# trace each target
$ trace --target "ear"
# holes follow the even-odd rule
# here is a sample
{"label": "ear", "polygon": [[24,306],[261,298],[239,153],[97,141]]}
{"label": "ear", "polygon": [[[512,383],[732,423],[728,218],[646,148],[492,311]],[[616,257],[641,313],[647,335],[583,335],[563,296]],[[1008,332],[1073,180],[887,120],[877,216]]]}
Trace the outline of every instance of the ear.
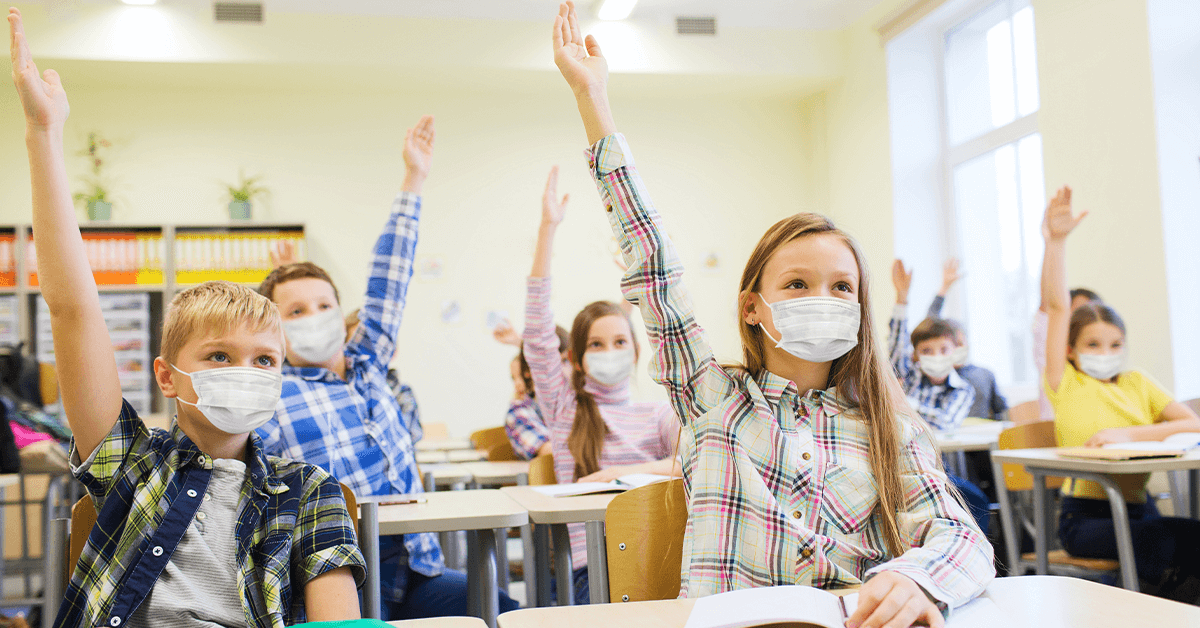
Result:
{"label": "ear", "polygon": [[155,379],[161,390],[165,398],[175,398],[177,394],[173,381],[174,371],[166,361],[161,357],[156,357],[153,363],[154,373]]}
{"label": "ear", "polygon": [[745,323],[752,327],[758,325],[762,320],[758,312],[758,306],[759,300],[755,298],[755,294],[750,291],[743,291],[739,296],[741,314]]}

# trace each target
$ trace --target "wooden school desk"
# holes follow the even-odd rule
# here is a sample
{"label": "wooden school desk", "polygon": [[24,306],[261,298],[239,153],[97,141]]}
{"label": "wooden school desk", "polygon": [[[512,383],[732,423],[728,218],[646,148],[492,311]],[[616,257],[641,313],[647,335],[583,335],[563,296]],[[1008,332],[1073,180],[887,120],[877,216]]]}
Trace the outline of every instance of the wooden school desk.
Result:
{"label": "wooden school desk", "polygon": [[498,609],[498,596],[495,529],[522,526],[528,522],[526,510],[497,490],[474,490],[425,493],[419,496],[424,502],[398,505],[379,505],[408,498],[400,495],[358,497],[360,514],[360,546],[367,564],[367,577],[363,594],[364,615],[374,618],[380,618],[379,536],[386,535],[467,530],[469,612],[483,619],[488,626],[495,628]]}
{"label": "wooden school desk", "polygon": [[433,450],[417,451],[415,455],[416,461],[420,464],[457,463],[474,462],[486,460],[487,453],[479,450],[469,449],[458,449],[454,450]]}
{"label": "wooden school desk", "polygon": [[[1127,628],[1147,626],[1170,628],[1200,625],[1200,608],[1075,578],[1052,576],[1023,576],[995,579],[983,594],[995,603],[1002,613],[1001,625],[1024,628]],[[556,628],[564,626],[583,628],[684,628],[695,600],[676,600],[571,606],[517,610],[499,616],[499,628]]]}
{"label": "wooden school desk", "polygon": [[537,574],[535,578],[536,590],[534,597],[538,605],[548,605],[550,600],[549,553],[549,531],[554,534],[555,556],[555,570],[557,577],[557,599],[560,606],[572,605],[574,597],[569,533],[567,523],[585,523],[590,599],[593,604],[609,603],[607,560],[604,523],[607,506],[617,494],[613,493],[568,497],[549,497],[527,486],[504,487],[500,490],[527,510],[530,522],[536,525],[534,537],[534,551]]}
{"label": "wooden school desk", "polygon": [[462,463],[462,467],[473,474],[474,481],[478,487],[497,487],[509,485],[524,485],[528,483],[529,461],[483,461]]}
{"label": "wooden school desk", "polygon": [[394,626],[400,628],[486,628],[486,624],[481,619],[473,617],[442,617],[440,618],[434,618],[394,621],[388,622],[388,626]]}
{"label": "wooden school desk", "polygon": [[420,452],[429,451],[440,451],[469,450],[474,449],[472,443],[467,439],[424,439],[415,444],[415,450]]}
{"label": "wooden school desk", "polygon": [[[1047,477],[1070,477],[1097,482],[1105,489],[1112,509],[1123,586],[1132,591],[1138,591],[1138,585],[1131,534],[1125,500],[1111,474],[1151,473],[1159,471],[1188,470],[1191,495],[1191,518],[1200,518],[1200,450],[1194,450],[1181,457],[1120,461],[1071,458],[1058,455],[1058,448],[995,450],[991,455],[996,462],[1020,464],[1033,476],[1034,525],[1038,532],[1035,536],[1036,568],[1038,574],[1046,574],[1048,570],[1048,538],[1054,532],[1049,521],[1048,493],[1045,481]],[[1003,482],[998,482],[998,486],[1003,490]]]}
{"label": "wooden school desk", "polygon": [[[967,473],[965,452],[986,451],[997,449],[1000,431],[1006,427],[1010,427],[1012,423],[987,420],[983,423],[975,422],[963,425],[956,429],[944,431],[934,431],[934,439],[941,453],[946,454],[948,470],[965,479]],[[985,421],[981,420],[968,419],[968,421]]]}

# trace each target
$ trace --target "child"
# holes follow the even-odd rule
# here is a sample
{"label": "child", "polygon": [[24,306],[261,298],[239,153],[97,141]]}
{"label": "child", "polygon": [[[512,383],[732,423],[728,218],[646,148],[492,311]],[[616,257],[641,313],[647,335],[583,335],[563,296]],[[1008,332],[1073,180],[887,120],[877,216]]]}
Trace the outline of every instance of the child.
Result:
{"label": "child", "polygon": [[[966,363],[969,353],[965,331],[959,323],[952,319],[943,319],[953,328],[956,345],[954,355],[954,364],[956,372],[975,389],[975,397],[967,416],[997,420],[1003,420],[1008,407],[1006,400],[1000,392],[994,373],[986,368]],[[948,290],[960,277],[958,270],[958,259],[951,259],[943,266],[943,283],[941,289],[930,304],[927,314],[927,319],[941,319],[941,313]]]}
{"label": "child", "polygon": [[[1046,358],[1048,326],[1048,306],[1043,299],[1048,287],[1043,283],[1042,288],[1043,300],[1035,314],[1032,326],[1032,348],[1035,366],[1038,374],[1039,380],[1044,379],[1046,371]],[[1072,312],[1083,305],[1094,302],[1103,303],[1102,298],[1094,291],[1080,287],[1069,290],[1070,306]],[[1039,413],[1042,420],[1054,420],[1054,415],[1052,407],[1043,386],[1039,385],[1038,390]],[[1043,222],[1043,235],[1047,227]]]}
{"label": "child", "polygon": [[[413,437],[387,377],[412,273],[421,203],[420,193],[431,162],[434,138],[434,119],[427,115],[406,135],[403,154],[407,170],[402,190],[375,245],[366,295],[359,313],[360,324],[348,342],[343,339],[345,329],[337,290],[327,272],[306,261],[275,268],[258,290],[277,305],[282,316],[289,355],[277,417],[259,430],[265,443],[285,455],[322,466],[353,489],[356,495],[403,495],[424,491],[416,466]],[[435,533],[380,538],[381,576],[384,620],[394,620],[467,614],[467,582],[465,573],[446,569]],[[514,610],[517,605],[501,592],[499,611]]]}
{"label": "child", "polygon": [[892,273],[897,299],[889,328],[889,350],[892,364],[911,405],[924,420],[937,430],[950,430],[961,425],[973,403],[976,393],[974,387],[960,377],[954,369],[956,342],[954,328],[944,319],[925,319],[915,327],[910,337],[907,333],[906,308],[912,272],[906,271],[901,260],[895,260]]}
{"label": "child", "polygon": [[[556,193],[557,167],[552,168],[543,199],[542,219],[527,294],[523,352],[529,364],[536,396],[550,431],[556,479],[559,483],[608,481],[629,473],[674,474],[674,439],[680,426],[668,404],[631,401],[631,379],[637,356],[637,347],[628,318],[616,304],[604,301],[589,304],[575,318],[570,332],[569,367],[563,363],[550,305],[550,267],[553,239],[564,212],[568,197],[558,200]],[[575,603],[582,604],[589,602],[584,525],[573,523],[570,527]]]}
{"label": "child", "polygon": [[155,377],[165,397],[179,400],[179,412],[172,431],[148,430],[130,405],[122,400],[113,349],[71,200],[63,157],[62,138],[69,107],[59,76],[51,69],[40,78],[25,39],[20,11],[9,9],[14,79],[25,111],[41,289],[49,307],[63,407],[74,434],[71,452],[71,470],[88,490],[99,513],[53,625],[61,627],[177,625],[181,617],[193,619],[189,625],[280,627],[298,622],[350,619],[359,617],[356,583],[364,579],[364,565],[339,485],[317,467],[267,456],[252,429],[273,414],[278,398],[284,346],[278,314],[268,300],[241,286],[213,281],[180,293],[171,302],[162,331],[162,354],[154,362]]}
{"label": "child", "polygon": [[[1158,441],[1178,432],[1200,432],[1200,418],[1185,405],[1175,401],[1148,377],[1136,370],[1125,370],[1125,326],[1112,307],[1092,300],[1071,311],[1065,285],[1066,239],[1088,212],[1072,216],[1070,187],[1061,188],[1047,207],[1044,233],[1046,237],[1042,297],[1048,320],[1045,390],[1054,412],[1058,445],[1099,447],[1106,444],[1133,441]],[[1158,595],[1196,604],[1200,602],[1200,521],[1160,516],[1146,492],[1148,473],[1116,476],[1127,503],[1138,577],[1150,583]],[[1116,559],[1118,555],[1110,504],[1102,487],[1091,481],[1068,480],[1064,485],[1058,536],[1066,552],[1079,557]]]}
{"label": "child", "polygon": [[684,429],[684,472],[689,504],[681,593],[691,598],[733,589],[791,584],[836,588],[862,584],[858,605],[847,626],[909,625],[918,621],[943,626],[942,609],[962,604],[981,592],[994,575],[992,549],[946,484],[931,437],[907,412],[899,387],[874,350],[865,264],[852,241],[819,215],[798,214],[770,228],[752,254],[741,281],[739,324],[746,366],[725,368],[718,364],[693,315],[678,258],[611,115],[606,92],[607,64],[594,37],[582,38],[572,2],[562,4],[553,31],[555,62],[574,92],[590,145],[590,165],[629,269],[621,284],[626,298],[641,310],[654,352],[650,374],[667,389]]}
{"label": "child", "polygon": [[[514,398],[510,405],[505,418],[506,434],[515,452],[524,459],[528,460],[538,455],[552,454],[549,431],[546,425],[539,405],[536,401],[536,394],[531,372],[520,338],[510,324],[506,322],[494,331],[494,336],[499,341],[506,344],[513,344],[509,339],[515,339],[515,346],[519,347],[520,351],[510,364],[510,372],[514,388]],[[569,335],[565,329],[556,325],[555,330],[559,340],[559,352],[564,362],[568,360]]]}

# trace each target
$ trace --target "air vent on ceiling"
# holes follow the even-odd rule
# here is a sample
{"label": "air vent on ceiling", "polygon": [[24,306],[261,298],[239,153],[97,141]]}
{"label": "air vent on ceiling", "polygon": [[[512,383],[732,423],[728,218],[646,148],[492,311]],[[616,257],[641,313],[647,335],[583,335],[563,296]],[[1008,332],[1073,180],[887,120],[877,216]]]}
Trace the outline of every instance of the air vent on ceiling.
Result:
{"label": "air vent on ceiling", "polygon": [[680,16],[676,18],[676,30],[678,35],[699,35],[716,36],[716,17],[686,17]]}
{"label": "air vent on ceiling", "polygon": [[213,6],[216,23],[263,23],[263,4],[259,2],[215,2]]}

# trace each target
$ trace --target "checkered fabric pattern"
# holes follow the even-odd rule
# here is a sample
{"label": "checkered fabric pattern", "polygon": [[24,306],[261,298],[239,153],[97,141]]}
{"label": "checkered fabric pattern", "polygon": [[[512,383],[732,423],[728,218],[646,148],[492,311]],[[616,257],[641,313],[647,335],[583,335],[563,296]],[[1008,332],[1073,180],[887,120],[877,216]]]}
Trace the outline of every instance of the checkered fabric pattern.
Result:
{"label": "checkered fabric pattern", "polygon": [[903,387],[910,404],[929,425],[938,430],[951,430],[961,425],[971,409],[976,393],[973,386],[952,369],[944,384],[935,384],[928,379],[912,359],[913,347],[907,327],[906,307],[898,304],[895,308],[890,322],[888,343],[891,363]]}

